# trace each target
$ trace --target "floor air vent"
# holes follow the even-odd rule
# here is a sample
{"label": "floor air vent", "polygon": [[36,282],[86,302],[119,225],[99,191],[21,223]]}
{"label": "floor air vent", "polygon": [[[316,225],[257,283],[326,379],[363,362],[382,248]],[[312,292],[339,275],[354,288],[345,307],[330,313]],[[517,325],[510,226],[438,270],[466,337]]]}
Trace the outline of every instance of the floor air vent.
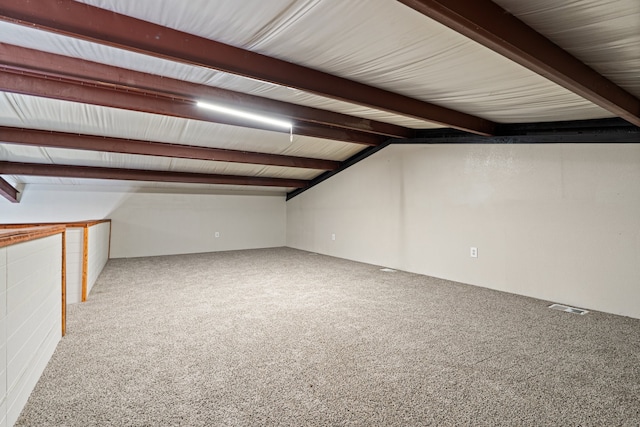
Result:
{"label": "floor air vent", "polygon": [[588,313],[588,311],[586,310],[581,309],[567,306],[559,304],[553,304],[548,307],[548,308],[561,311],[577,314],[583,315]]}
{"label": "floor air vent", "polygon": [[380,271],[387,272],[396,272],[396,270],[389,268],[381,268]]}

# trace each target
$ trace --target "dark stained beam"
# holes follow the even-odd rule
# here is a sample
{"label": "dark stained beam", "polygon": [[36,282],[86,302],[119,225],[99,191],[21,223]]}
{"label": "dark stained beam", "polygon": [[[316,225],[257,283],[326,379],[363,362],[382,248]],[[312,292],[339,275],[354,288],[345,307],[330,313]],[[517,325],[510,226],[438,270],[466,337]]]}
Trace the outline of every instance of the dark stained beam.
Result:
{"label": "dark stained beam", "polygon": [[600,74],[490,0],[398,0],[406,5],[539,74],[636,125],[640,127],[640,100]]}
{"label": "dark stained beam", "polygon": [[575,121],[505,124],[498,125],[498,136],[482,137],[448,129],[431,129],[418,131],[416,138],[391,140],[389,141],[394,144],[555,144],[559,143],[578,144],[640,143],[640,127],[635,126],[620,118],[607,119],[585,120]]}
{"label": "dark stained beam", "polygon": [[[237,126],[274,131],[279,131],[268,125],[229,116],[200,108],[192,101],[188,101],[158,96],[151,96],[136,92],[132,92],[112,85],[86,84],[73,80],[66,80],[62,78],[51,78],[36,73],[20,72],[6,68],[0,63],[0,90],[14,93],[122,109]],[[294,135],[302,135],[368,145],[378,145],[388,138],[370,133],[338,128],[312,123],[296,123],[293,130]],[[286,137],[283,132],[283,138],[289,138],[287,130]]]}
{"label": "dark stained beam", "polygon": [[494,123],[484,119],[336,76],[295,64],[200,37],[70,0],[36,2],[28,0],[0,0],[0,20],[36,28],[187,64],[197,65],[305,91],[340,100],[441,124],[458,129],[484,135],[493,134]]}
{"label": "dark stained beam", "polygon": [[377,121],[270,99],[229,90],[198,84],[98,63],[21,47],[0,43],[0,62],[6,70],[35,73],[52,78],[69,79],[93,85],[116,86],[120,89],[156,97],[165,97],[187,101],[202,100],[246,111],[250,111],[288,120],[294,120],[371,133],[391,137],[404,138],[413,137],[413,129]]}
{"label": "dark stained beam", "polygon": [[11,185],[7,181],[0,177],[0,195],[8,200],[13,203],[18,203],[18,191]]}
{"label": "dark stained beam", "polygon": [[7,143],[23,145],[72,149],[155,156],[228,162],[326,170],[333,170],[339,167],[340,162],[328,160],[253,152],[175,144],[78,134],[7,127],[0,126],[0,143]]}
{"label": "dark stained beam", "polygon": [[304,186],[309,182],[305,180],[228,175],[179,172],[97,167],[26,163],[20,163],[0,161],[0,174],[70,178],[122,180],[161,182],[190,183],[232,185],[253,186],[290,187],[299,188]]}

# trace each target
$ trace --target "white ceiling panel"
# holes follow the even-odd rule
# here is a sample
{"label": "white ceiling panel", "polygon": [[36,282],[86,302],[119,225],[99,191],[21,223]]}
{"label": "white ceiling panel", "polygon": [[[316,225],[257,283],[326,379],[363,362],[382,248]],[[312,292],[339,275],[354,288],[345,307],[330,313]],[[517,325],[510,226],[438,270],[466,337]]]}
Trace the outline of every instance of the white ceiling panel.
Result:
{"label": "white ceiling panel", "polygon": [[496,0],[497,3],[536,30],[606,77],[636,96],[640,98],[640,0],[540,0],[532,1],[510,0]]}

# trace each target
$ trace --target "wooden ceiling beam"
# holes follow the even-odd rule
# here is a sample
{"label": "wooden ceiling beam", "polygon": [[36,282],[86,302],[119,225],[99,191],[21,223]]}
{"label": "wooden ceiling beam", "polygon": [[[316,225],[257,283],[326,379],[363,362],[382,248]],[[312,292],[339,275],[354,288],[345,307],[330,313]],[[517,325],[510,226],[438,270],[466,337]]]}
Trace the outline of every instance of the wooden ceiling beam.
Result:
{"label": "wooden ceiling beam", "polygon": [[36,28],[186,64],[196,65],[297,89],[335,99],[424,120],[478,134],[493,135],[495,124],[488,120],[326,73],[302,66],[141,20],[70,0],[39,2],[27,0],[0,0],[0,20]]}
{"label": "wooden ceiling beam", "polygon": [[11,175],[39,176],[65,178],[124,180],[155,182],[193,183],[250,186],[264,186],[290,188],[300,188],[306,186],[308,180],[247,176],[179,172],[133,169],[61,165],[29,163],[21,163],[0,161],[0,174]]}
{"label": "wooden ceiling beam", "polygon": [[8,200],[13,203],[18,203],[18,192],[16,188],[15,188],[0,176],[0,195]]}
{"label": "wooden ceiling beam", "polygon": [[[34,72],[18,71],[0,64],[0,87],[1,91],[115,108],[176,117],[229,125],[282,132],[272,126],[199,108],[195,102],[169,98],[165,96],[154,96],[124,89],[113,85],[89,84],[60,77],[51,77]],[[327,126],[314,123],[298,123],[293,130],[294,135],[301,135],[373,146],[381,144],[388,138],[370,133]],[[287,131],[282,138],[290,138]]]}
{"label": "wooden ceiling beam", "polygon": [[52,78],[61,78],[75,80],[86,84],[110,86],[155,97],[159,96],[188,101],[205,101],[222,105],[228,107],[270,116],[296,122],[300,121],[398,138],[409,138],[413,136],[413,129],[401,126],[310,107],[270,99],[243,93],[132,70],[7,44],[0,43],[0,62],[4,69],[36,73]]}
{"label": "wooden ceiling beam", "polygon": [[254,152],[175,144],[88,135],[0,126],[0,143],[5,143],[34,146],[107,152],[202,160],[303,168],[322,170],[336,170],[341,162],[329,160]]}
{"label": "wooden ceiling beam", "polygon": [[594,103],[637,126],[640,126],[640,100],[600,74],[545,37],[498,5],[489,0],[397,0],[404,4],[477,42]]}

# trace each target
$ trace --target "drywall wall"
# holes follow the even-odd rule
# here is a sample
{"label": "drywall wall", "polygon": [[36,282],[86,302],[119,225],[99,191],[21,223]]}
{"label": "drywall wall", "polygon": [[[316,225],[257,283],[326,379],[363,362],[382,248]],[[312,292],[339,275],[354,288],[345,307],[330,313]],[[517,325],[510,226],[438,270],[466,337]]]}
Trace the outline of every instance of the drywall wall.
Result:
{"label": "drywall wall", "polygon": [[[112,219],[111,242],[111,257],[116,258],[274,247],[285,246],[286,212],[284,195],[224,195],[202,194],[152,193],[110,190],[96,186],[90,188],[68,185],[28,185],[19,204],[0,203],[0,223],[75,221],[102,219]],[[219,237],[214,237],[217,230]]]}
{"label": "drywall wall", "polygon": [[13,426],[61,338],[61,306],[62,234],[56,235],[17,244],[0,249],[0,397],[2,395],[0,411],[0,425]]}
{"label": "drywall wall", "polygon": [[[640,170],[640,144],[603,144],[585,145],[559,144],[555,145],[450,145],[390,146],[342,173],[287,202],[287,244],[292,247],[390,267],[581,307],[640,318]],[[478,247],[478,258],[470,258],[470,247]]]}
{"label": "drywall wall", "polygon": [[212,196],[192,194],[139,194],[129,199],[111,213],[112,225],[111,258],[220,251],[284,246],[286,242],[285,236],[286,222],[286,209],[284,197],[264,196],[244,196],[226,195]]}

